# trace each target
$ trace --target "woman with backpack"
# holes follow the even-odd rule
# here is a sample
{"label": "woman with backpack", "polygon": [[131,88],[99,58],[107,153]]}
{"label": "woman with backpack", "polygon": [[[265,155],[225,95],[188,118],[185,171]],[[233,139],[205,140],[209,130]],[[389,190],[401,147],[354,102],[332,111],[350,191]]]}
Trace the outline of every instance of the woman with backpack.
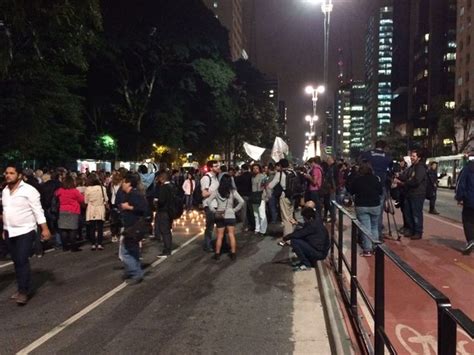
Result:
{"label": "woman with backpack", "polygon": [[[217,207],[214,212],[214,219],[217,229],[216,237],[217,236],[214,259],[219,261],[220,257],[224,234],[226,230],[229,238],[231,251],[230,256],[232,260],[236,260],[236,242],[235,235],[236,213],[244,206],[244,200],[233,186],[232,181],[232,177],[229,175],[223,175],[221,178],[218,190],[211,193],[208,202],[209,206],[215,199],[217,202]],[[237,204],[234,208],[235,202],[237,200]]]}

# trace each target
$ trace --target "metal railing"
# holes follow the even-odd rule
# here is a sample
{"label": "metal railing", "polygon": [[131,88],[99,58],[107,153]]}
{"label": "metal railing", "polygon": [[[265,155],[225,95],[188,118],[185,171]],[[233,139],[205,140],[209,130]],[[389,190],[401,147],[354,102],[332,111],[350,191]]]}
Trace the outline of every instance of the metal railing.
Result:
{"label": "metal railing", "polygon": [[[385,264],[388,259],[435,302],[437,309],[437,354],[455,355],[457,343],[457,326],[461,327],[470,337],[474,339],[474,322],[462,311],[452,308],[450,299],[442,293],[419,274],[387,246],[372,237],[370,232],[361,224],[353,214],[335,201],[331,201],[333,205],[338,211],[338,232],[336,237],[336,231],[335,220],[331,224],[331,246],[330,259],[333,265],[339,287],[350,317],[359,338],[360,343],[368,353],[384,354],[386,348],[392,355],[397,353],[392,341],[385,330]],[[375,267],[374,304],[372,304],[367,293],[359,282],[357,266],[358,250],[357,246],[358,236],[360,232],[368,236],[374,245],[375,259]],[[359,293],[373,320],[374,334],[367,333],[359,315]],[[349,219],[351,227],[350,234],[350,262],[344,253],[344,218]],[[345,269],[350,275],[349,286],[344,281],[344,273]],[[370,340],[373,334],[374,345]]]}

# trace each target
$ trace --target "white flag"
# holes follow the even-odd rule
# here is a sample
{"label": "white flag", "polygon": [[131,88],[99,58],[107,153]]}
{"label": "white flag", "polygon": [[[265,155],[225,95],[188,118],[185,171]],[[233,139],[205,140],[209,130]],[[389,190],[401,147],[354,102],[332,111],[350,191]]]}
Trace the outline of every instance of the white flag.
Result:
{"label": "white flag", "polygon": [[261,155],[264,153],[265,149],[265,148],[260,147],[252,145],[248,143],[244,142],[243,146],[247,155],[256,161],[260,160]]}
{"label": "white flag", "polygon": [[287,144],[282,138],[276,136],[275,141],[273,147],[271,156],[274,161],[277,162],[284,158],[286,157],[284,156],[289,154],[289,148]]}

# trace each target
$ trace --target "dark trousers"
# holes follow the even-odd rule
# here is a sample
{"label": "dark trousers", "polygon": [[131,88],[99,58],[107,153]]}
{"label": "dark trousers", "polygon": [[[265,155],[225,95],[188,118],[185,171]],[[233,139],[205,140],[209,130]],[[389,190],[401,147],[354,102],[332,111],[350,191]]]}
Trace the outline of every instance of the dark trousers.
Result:
{"label": "dark trousers", "polygon": [[462,213],[462,219],[465,236],[468,243],[474,241],[474,208],[463,206]]}
{"label": "dark trousers", "polygon": [[437,197],[437,193],[435,189],[429,201],[429,210],[430,212],[434,212],[436,210],[435,205]]}
{"label": "dark trousers", "polygon": [[271,224],[272,223],[277,223],[278,217],[278,213],[279,207],[277,203],[277,199],[272,195],[268,201],[268,205],[271,219],[270,217]]}
{"label": "dark trousers", "polygon": [[303,264],[308,267],[312,267],[316,261],[325,259],[326,255],[312,247],[309,243],[304,240],[300,239],[291,239],[291,246],[301,262]]}
{"label": "dark trousers", "polygon": [[104,221],[102,220],[91,220],[87,222],[88,224],[88,238],[93,245],[102,245],[103,243],[103,233]]}
{"label": "dark trousers", "polygon": [[204,243],[203,248],[207,250],[211,250],[212,248],[212,243],[211,245],[212,239],[212,235],[214,228],[215,221],[214,220],[214,214],[209,207],[205,207],[206,225],[204,237]]}
{"label": "dark trousers", "polygon": [[62,245],[63,250],[75,250],[78,248],[77,245],[77,230],[64,229],[60,229],[60,234]]}
{"label": "dark trousers", "polygon": [[158,222],[158,238],[162,240],[164,248],[163,251],[165,253],[171,253],[172,247],[172,234],[171,232],[172,220],[167,212],[157,212],[156,219],[157,224]]}
{"label": "dark trousers", "polygon": [[117,206],[112,206],[110,213],[110,225],[111,235],[114,236],[119,236],[121,227],[120,213]]}
{"label": "dark trousers", "polygon": [[32,252],[33,244],[36,235],[36,231],[33,231],[19,236],[6,239],[9,252],[14,263],[15,270],[18,289],[18,292],[26,294],[31,293],[31,272],[29,258]]}
{"label": "dark trousers", "polygon": [[406,217],[407,227],[412,233],[422,235],[423,233],[423,208],[425,196],[407,196],[405,209]]}
{"label": "dark trousers", "polygon": [[186,210],[192,210],[193,204],[193,196],[191,195],[185,195],[185,204]]}

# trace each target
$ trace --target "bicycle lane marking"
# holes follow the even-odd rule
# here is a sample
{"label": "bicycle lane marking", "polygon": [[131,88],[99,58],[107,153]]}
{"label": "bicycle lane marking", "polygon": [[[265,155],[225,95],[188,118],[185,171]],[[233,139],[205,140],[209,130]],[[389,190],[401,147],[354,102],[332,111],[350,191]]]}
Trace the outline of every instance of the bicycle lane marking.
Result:
{"label": "bicycle lane marking", "polygon": [[[55,327],[50,331],[26,347],[20,350],[15,354],[19,355],[28,354],[42,345],[65,329],[76,322],[112,297],[120,292],[128,285],[125,281],[119,285],[71,317],[62,323]],[[172,256],[191,243],[202,235],[202,232],[195,235],[176,249],[172,251]],[[150,265],[152,269],[163,262],[168,258],[161,258]]]}
{"label": "bicycle lane marking", "polygon": [[452,223],[437,217],[435,217],[429,214],[425,213],[424,212],[424,216],[432,219],[437,221],[451,226],[459,229],[463,230],[463,227],[459,225]]}

